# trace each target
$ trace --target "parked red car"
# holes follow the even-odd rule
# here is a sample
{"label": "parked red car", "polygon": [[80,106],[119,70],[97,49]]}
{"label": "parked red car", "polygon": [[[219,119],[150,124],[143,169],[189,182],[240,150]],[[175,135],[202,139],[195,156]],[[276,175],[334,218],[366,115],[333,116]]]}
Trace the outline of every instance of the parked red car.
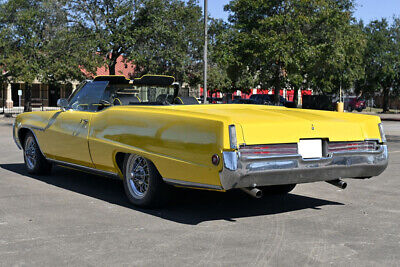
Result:
{"label": "parked red car", "polygon": [[352,110],[356,110],[359,112],[366,108],[366,101],[360,97],[353,96],[349,96],[344,98],[344,109],[350,112],[354,111]]}

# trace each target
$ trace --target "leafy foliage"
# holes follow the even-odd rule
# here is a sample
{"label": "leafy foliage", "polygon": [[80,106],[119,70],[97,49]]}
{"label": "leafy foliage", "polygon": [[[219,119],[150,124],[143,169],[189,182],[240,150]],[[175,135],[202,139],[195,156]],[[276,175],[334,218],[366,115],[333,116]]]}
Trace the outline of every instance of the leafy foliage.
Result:
{"label": "leafy foliage", "polygon": [[[311,84],[322,92],[330,92],[337,91],[341,82],[348,86],[351,80],[362,75],[362,70],[359,66],[362,48],[362,42],[357,34],[357,28],[352,24],[353,20],[351,11],[354,3],[350,0],[335,1],[331,0],[293,0],[283,1],[233,0],[225,9],[231,12],[229,20],[239,32],[237,38],[239,52],[237,56],[252,70],[260,85],[267,88],[271,87],[276,88],[276,92],[290,84],[295,88],[302,87],[305,83]],[[276,94],[274,102],[279,103],[278,95]]]}
{"label": "leafy foliage", "polygon": [[135,40],[132,38],[135,27],[135,14],[140,5],[141,1],[137,0],[70,0],[66,2],[66,9],[70,23],[78,30],[81,40],[93,45],[100,57],[106,61],[104,62],[108,67],[110,75],[115,75],[115,67],[118,57],[129,52],[131,47],[135,44]]}
{"label": "leafy foliage", "polygon": [[83,65],[89,69],[93,69],[96,64],[95,51],[83,43],[76,36],[75,28],[69,26],[66,13],[61,3],[55,0],[44,0],[40,1],[26,0],[10,0],[0,5],[0,34],[1,38],[0,47],[1,54],[0,59],[0,65],[2,69],[2,80],[15,81],[21,81],[28,84],[25,94],[26,100],[26,109],[29,109],[30,88],[30,84],[37,80],[41,82],[52,83],[68,82],[74,79],[83,79],[83,74],[79,67]]}
{"label": "leafy foliage", "polygon": [[236,40],[238,32],[227,23],[220,20],[212,19],[209,29],[209,63],[208,67],[209,79],[209,88],[212,90],[219,90],[223,92],[231,92],[237,90],[247,91],[256,85],[254,77],[247,66],[241,63],[236,56],[238,52],[238,48]]}
{"label": "leafy foliage", "polygon": [[178,0],[144,0],[136,15],[134,35],[135,43],[129,52],[128,57],[135,62],[139,75],[150,73],[173,75],[180,82],[187,82],[194,84],[199,82],[201,75],[201,61],[203,44],[201,34],[203,30],[202,15],[201,8],[192,0],[186,2]]}
{"label": "leafy foliage", "polygon": [[374,94],[376,92],[383,92],[383,111],[385,112],[389,110],[389,99],[390,93],[394,94],[399,90],[400,70],[400,19],[395,19],[393,24],[391,26],[386,19],[371,21],[364,29],[365,34],[367,38],[367,46],[364,57],[366,78],[358,82],[361,90]]}
{"label": "leafy foliage", "polygon": [[0,6],[0,22],[2,41],[0,45],[2,53],[1,60],[1,66],[3,66],[3,75],[15,81],[23,81],[31,84],[35,79],[45,82],[64,82],[74,79],[81,79],[83,75],[78,66],[85,65],[88,69],[93,68],[95,64],[94,51],[88,46],[84,46],[85,42],[81,42],[74,28],[68,26],[67,16],[60,2],[52,0],[35,1],[29,0],[11,0]]}
{"label": "leafy foliage", "polygon": [[[337,94],[339,88],[346,90],[354,88],[358,92],[370,95],[382,93],[387,111],[390,96],[399,95],[400,89],[400,19],[395,18],[390,26],[386,19],[374,21],[365,26],[361,23],[357,23],[353,16],[354,0],[233,0],[224,8],[230,12],[229,22],[210,18],[209,29],[208,85],[211,90],[230,92],[237,90],[247,91],[255,87],[280,89],[289,88],[295,89],[310,88],[323,94]],[[46,83],[57,83],[83,79],[82,68],[93,74],[98,66],[107,66],[111,74],[115,74],[115,65],[120,56],[135,63],[137,76],[147,73],[174,75],[178,81],[194,85],[202,83],[203,29],[202,11],[196,0],[0,0],[0,80],[5,81],[21,81],[31,85],[35,80]]]}

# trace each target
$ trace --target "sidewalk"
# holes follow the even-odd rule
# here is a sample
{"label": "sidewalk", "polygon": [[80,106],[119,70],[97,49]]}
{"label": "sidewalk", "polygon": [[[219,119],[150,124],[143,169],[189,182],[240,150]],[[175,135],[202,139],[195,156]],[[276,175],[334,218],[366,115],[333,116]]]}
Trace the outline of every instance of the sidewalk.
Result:
{"label": "sidewalk", "polygon": [[382,121],[400,121],[400,113],[394,114],[384,114],[380,113],[366,112],[362,112],[362,114],[375,115],[380,117]]}

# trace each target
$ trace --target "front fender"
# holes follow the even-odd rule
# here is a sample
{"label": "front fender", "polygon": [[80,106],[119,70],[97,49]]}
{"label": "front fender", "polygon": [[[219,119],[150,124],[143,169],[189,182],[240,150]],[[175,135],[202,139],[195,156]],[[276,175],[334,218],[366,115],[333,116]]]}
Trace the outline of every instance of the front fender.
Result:
{"label": "front fender", "polygon": [[[27,130],[31,131],[34,135],[37,142],[40,148],[44,146],[41,145],[45,142],[44,130],[48,127],[50,119],[59,111],[39,111],[35,112],[30,112],[19,114],[16,118],[13,125],[13,138],[18,148],[21,149],[23,148],[23,140],[24,136]],[[42,154],[44,154],[45,151],[42,151]]]}

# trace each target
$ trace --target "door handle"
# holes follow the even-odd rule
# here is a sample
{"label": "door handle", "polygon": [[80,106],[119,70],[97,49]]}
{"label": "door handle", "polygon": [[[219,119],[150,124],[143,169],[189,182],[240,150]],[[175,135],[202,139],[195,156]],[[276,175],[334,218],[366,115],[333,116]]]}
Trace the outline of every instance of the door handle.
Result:
{"label": "door handle", "polygon": [[86,119],[82,119],[81,118],[80,123],[87,124],[88,122],[88,120]]}

